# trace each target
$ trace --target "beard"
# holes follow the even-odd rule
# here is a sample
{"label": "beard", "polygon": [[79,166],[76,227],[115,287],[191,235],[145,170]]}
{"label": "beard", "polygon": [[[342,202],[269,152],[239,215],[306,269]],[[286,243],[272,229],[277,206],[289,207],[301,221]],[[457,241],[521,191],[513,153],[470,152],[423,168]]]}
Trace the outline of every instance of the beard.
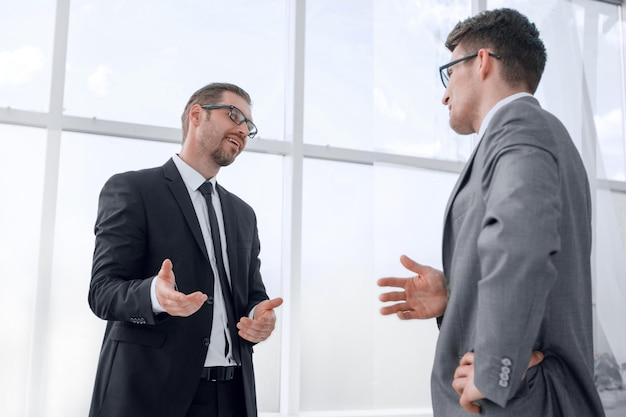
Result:
{"label": "beard", "polygon": [[214,162],[221,167],[227,166],[233,163],[237,156],[237,153],[227,152],[222,147],[218,147],[210,154]]}

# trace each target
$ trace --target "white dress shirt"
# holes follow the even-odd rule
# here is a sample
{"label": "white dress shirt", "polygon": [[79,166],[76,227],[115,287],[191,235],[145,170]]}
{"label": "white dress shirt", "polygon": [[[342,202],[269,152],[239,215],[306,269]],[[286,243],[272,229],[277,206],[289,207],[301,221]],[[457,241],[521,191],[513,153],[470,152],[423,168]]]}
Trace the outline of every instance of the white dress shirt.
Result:
{"label": "white dress shirt", "polygon": [[[218,366],[231,366],[236,364],[232,354],[232,343],[230,334],[227,328],[227,315],[217,268],[216,259],[212,242],[206,200],[198,188],[206,181],[204,177],[181,159],[178,155],[174,155],[173,160],[186,186],[200,226],[214,276],[214,286],[213,321],[208,352],[205,361],[205,367]],[[216,186],[216,178],[208,179],[216,192],[212,192],[212,199],[220,229],[220,237],[222,245],[222,255],[224,260],[227,279],[231,282],[222,209]],[[153,311],[158,314],[165,311],[158,301],[155,288],[156,277],[154,277],[151,287],[151,296]],[[228,339],[230,347],[228,355],[224,357],[225,343],[224,334]],[[175,271],[176,265],[173,265]]]}
{"label": "white dress shirt", "polygon": [[501,100],[492,107],[487,114],[483,120],[480,127],[478,134],[478,140],[480,140],[484,134],[490,122],[497,111],[504,106],[509,103],[513,101],[522,97],[532,97],[532,95],[526,92],[520,92],[509,96]]}

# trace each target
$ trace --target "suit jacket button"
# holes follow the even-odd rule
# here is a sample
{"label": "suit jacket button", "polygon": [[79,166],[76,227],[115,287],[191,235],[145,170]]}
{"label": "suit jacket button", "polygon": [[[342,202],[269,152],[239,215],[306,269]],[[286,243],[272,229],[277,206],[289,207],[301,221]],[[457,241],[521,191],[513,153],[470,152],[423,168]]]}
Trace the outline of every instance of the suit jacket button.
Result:
{"label": "suit jacket button", "polygon": [[213,304],[214,300],[214,297],[210,295],[209,295],[206,302],[209,304]]}
{"label": "suit jacket button", "polygon": [[203,345],[205,346],[209,346],[210,339],[207,337],[206,336],[203,340]]}
{"label": "suit jacket button", "polygon": [[511,358],[505,357],[501,360],[501,364],[505,366],[510,367],[512,364]]}

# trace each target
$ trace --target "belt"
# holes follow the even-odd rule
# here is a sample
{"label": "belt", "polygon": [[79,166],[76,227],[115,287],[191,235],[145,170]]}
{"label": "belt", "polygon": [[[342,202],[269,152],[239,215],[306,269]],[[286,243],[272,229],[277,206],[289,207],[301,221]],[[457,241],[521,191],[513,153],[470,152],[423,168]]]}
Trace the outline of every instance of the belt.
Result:
{"label": "belt", "polygon": [[239,367],[235,366],[225,367],[215,366],[217,367],[207,367],[203,368],[201,375],[201,379],[214,382],[219,381],[229,381],[234,379],[235,375],[235,370]]}

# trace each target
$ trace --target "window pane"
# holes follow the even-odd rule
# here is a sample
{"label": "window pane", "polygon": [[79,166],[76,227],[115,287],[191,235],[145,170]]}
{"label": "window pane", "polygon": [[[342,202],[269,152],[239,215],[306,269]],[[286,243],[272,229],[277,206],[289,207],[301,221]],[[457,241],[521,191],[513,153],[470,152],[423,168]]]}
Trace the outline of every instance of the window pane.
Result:
{"label": "window pane", "polygon": [[[406,254],[419,262],[441,268],[441,244],[443,211],[457,175],[417,169],[381,165],[371,166],[306,159],[304,167],[303,202],[302,318],[301,363],[301,412],[388,409],[430,410],[430,376],[438,330],[434,320],[408,322],[380,315],[378,296],[383,290],[376,285],[377,278],[384,276],[411,276],[410,272],[401,267],[399,260],[400,254]],[[400,366],[406,372],[397,372]]]}
{"label": "window pane", "polygon": [[3,204],[0,204],[0,253],[4,277],[0,300],[4,316],[0,323],[0,416],[15,416],[24,415],[27,380],[32,339],[34,303],[37,288],[40,228],[42,213],[42,203],[45,157],[45,130],[0,125],[0,152],[3,156],[3,162],[0,166],[0,188],[3,194]]}
{"label": "window pane", "polygon": [[301,411],[371,409],[374,403],[374,371],[371,359],[376,352],[372,330],[377,313],[375,279],[373,275],[374,235],[372,225],[374,218],[372,191],[373,169],[369,166],[306,159],[304,163],[303,204],[301,310]]}
{"label": "window pane", "polygon": [[[449,195],[458,177],[456,173],[447,173],[415,168],[376,164],[375,169],[374,229],[375,233],[375,277],[371,279],[372,284],[378,277],[408,277],[414,275],[400,264],[399,258],[403,254],[418,262],[438,269],[442,269],[441,256],[444,212]],[[374,340],[376,347],[374,362],[376,373],[376,388],[377,408],[389,409],[408,408],[431,409],[430,378],[437,339],[439,332],[435,320],[419,320],[403,321],[394,316],[384,316],[376,314]],[[384,304],[375,300],[372,309],[377,313]],[[377,293],[389,292],[395,289],[377,287]]]}
{"label": "window pane", "polygon": [[56,2],[52,0],[22,0],[5,2],[0,6],[0,106],[35,111],[47,111],[49,107],[53,36]]}
{"label": "window pane", "polygon": [[576,2],[582,9],[579,16],[584,19],[584,24],[578,26],[579,33],[585,38],[584,60],[586,80],[590,93],[589,101],[593,114],[598,143],[598,161],[597,174],[599,178],[607,178],[613,180],[626,180],[625,170],[624,141],[626,137],[624,130],[624,109],[625,81],[624,76],[626,72],[620,51],[624,51],[624,38],[620,30],[619,10],[617,6],[597,1],[587,0],[580,0]]}
{"label": "window pane", "polygon": [[460,0],[407,2],[403,0],[340,1],[330,0],[312,0],[307,2],[305,105],[304,141],[308,143],[364,150],[374,150],[463,161],[471,153],[472,141],[454,134],[448,126],[448,111],[441,103],[444,89],[439,78],[438,67],[448,61],[450,53],[443,46],[447,34],[460,17],[468,14],[468,1]]}
{"label": "window pane", "polygon": [[373,12],[372,1],[328,0],[309,0],[306,4],[305,88],[304,103],[304,139],[306,143],[370,150],[375,146],[369,124],[373,118],[372,88],[373,84]]}
{"label": "window pane", "polygon": [[[624,129],[624,70],[620,51],[623,47],[623,37],[620,33],[619,11],[616,5],[594,0],[579,0],[572,2],[560,0],[519,0],[513,1],[489,0],[488,8],[512,7],[527,15],[539,28],[548,53],[546,68],[536,95],[544,107],[558,116],[565,125],[582,154],[585,149],[588,155],[597,154],[597,160],[585,160],[589,170],[595,163],[595,174],[600,178],[625,180]],[[564,21],[563,25],[554,25],[555,18]]]}
{"label": "window pane", "polygon": [[226,2],[215,0],[187,0],[182,8],[178,2],[156,2],[149,0],[136,0],[128,2],[93,2],[85,0],[71,1],[65,109],[67,114],[172,127],[179,127],[183,107],[193,92],[209,82],[230,82],[241,86],[252,96],[254,120],[258,127],[260,137],[279,139],[282,135],[284,99],[284,65],[286,10],[285,0],[232,1]]}
{"label": "window pane", "polygon": [[444,45],[447,35],[458,21],[470,14],[467,0],[432,0],[407,2],[403,0],[375,0],[374,44],[375,48],[373,93],[375,108],[375,148],[382,151],[449,160],[466,160],[473,148],[474,136],[461,136],[450,130],[448,109],[441,102],[445,89],[441,81],[438,68],[450,61],[451,52],[446,49]]}

